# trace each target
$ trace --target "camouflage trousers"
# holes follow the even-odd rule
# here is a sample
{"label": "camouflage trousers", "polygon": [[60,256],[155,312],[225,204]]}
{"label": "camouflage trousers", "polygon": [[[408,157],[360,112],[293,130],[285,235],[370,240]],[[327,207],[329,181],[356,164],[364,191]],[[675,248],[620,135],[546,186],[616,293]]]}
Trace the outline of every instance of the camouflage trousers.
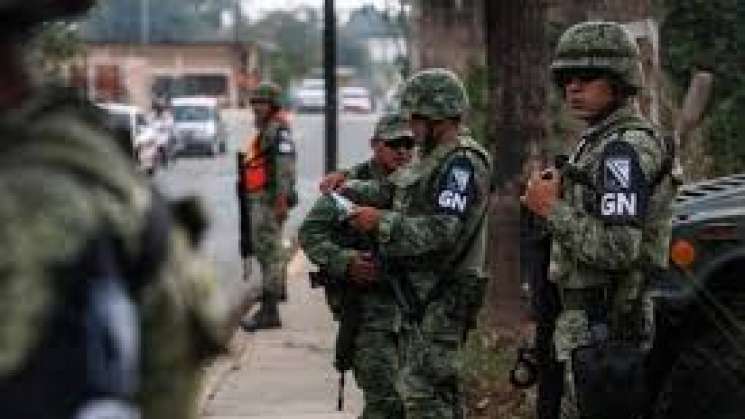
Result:
{"label": "camouflage trousers", "polygon": [[399,334],[393,331],[381,330],[371,330],[363,328],[359,332],[355,340],[355,353],[352,367],[356,382],[363,391],[364,397],[364,409],[360,419],[403,419],[403,402],[397,387],[397,382],[399,375]]}
{"label": "camouflage trousers", "polygon": [[278,222],[274,214],[273,205],[263,194],[250,194],[251,242],[262,273],[262,285],[264,297],[282,298],[285,290],[285,272],[288,258],[282,244],[282,233],[283,223]]}
{"label": "camouflage trousers", "polygon": [[465,400],[462,382],[462,370],[460,354],[463,345],[466,328],[463,305],[456,293],[451,293],[442,300],[430,302],[421,322],[410,320],[404,323],[401,334],[401,366],[400,386],[404,401],[405,415],[406,419],[461,419],[465,417]]}

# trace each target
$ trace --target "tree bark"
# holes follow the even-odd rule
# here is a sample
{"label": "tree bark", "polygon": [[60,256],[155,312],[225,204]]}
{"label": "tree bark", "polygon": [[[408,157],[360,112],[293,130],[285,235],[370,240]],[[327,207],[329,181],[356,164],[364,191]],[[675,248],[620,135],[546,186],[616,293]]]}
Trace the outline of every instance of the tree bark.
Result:
{"label": "tree bark", "polygon": [[540,160],[546,136],[546,119],[548,49],[545,41],[546,0],[515,0],[511,1],[486,1],[484,9],[491,116],[489,132],[495,164],[497,188],[490,217],[490,269],[492,280],[488,296],[488,317],[494,326],[510,328],[519,327],[527,312],[520,279],[519,223],[520,219],[520,207],[518,198],[524,176],[528,170],[529,162]]}
{"label": "tree bark", "polygon": [[470,63],[475,60],[482,62],[483,50],[483,36],[482,27],[479,23],[479,16],[484,0],[419,0],[416,4],[419,16],[417,30],[420,49],[419,54],[419,60],[421,68],[439,67],[447,67],[464,76]]}

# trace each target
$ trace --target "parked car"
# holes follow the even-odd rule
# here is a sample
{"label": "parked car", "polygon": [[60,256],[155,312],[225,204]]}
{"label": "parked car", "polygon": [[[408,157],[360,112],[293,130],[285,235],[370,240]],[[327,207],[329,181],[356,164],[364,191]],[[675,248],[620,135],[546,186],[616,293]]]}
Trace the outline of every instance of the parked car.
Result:
{"label": "parked car", "polygon": [[218,99],[213,97],[179,97],[171,99],[171,110],[173,114],[173,133],[178,154],[187,154],[196,151],[212,156],[226,151],[226,136],[224,126],[220,116]]}
{"label": "parked car", "polygon": [[326,100],[325,81],[322,79],[304,79],[295,92],[294,97],[294,104],[298,112],[320,112],[324,110],[326,105]]}
{"label": "parked car", "polygon": [[125,135],[129,142],[133,156],[136,160],[139,169],[148,176],[153,175],[158,168],[163,165],[162,157],[158,151],[158,141],[156,129],[148,123],[144,113],[138,106],[118,103],[100,103],[96,105],[105,112],[105,125],[112,131],[113,135]]}
{"label": "parked car", "polygon": [[345,112],[369,113],[373,111],[373,104],[371,96],[368,90],[363,87],[350,86],[348,87],[343,87],[339,89],[339,110]]}
{"label": "parked car", "polygon": [[138,135],[144,130],[147,125],[145,114],[139,107],[127,104],[110,102],[105,102],[101,103],[97,103],[96,106],[105,112],[105,123],[112,132],[124,132],[129,137],[130,143],[134,148],[135,141]]}

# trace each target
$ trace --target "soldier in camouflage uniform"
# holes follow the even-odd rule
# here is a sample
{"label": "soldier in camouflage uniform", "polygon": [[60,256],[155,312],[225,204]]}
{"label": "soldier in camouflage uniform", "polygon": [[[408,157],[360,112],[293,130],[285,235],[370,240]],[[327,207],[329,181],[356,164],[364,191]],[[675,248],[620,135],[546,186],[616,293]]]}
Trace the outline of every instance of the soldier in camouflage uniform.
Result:
{"label": "soldier in camouflage uniform", "polygon": [[[242,322],[243,329],[250,332],[260,329],[280,328],[281,324],[277,305],[278,301],[284,297],[287,256],[282,245],[282,229],[288,215],[288,211],[297,204],[295,163],[296,159],[295,148],[291,135],[289,116],[281,107],[281,92],[278,86],[269,82],[262,82],[251,95],[251,102],[258,132],[246,145],[245,171],[243,179],[249,203],[250,237],[241,238],[251,242],[261,267],[262,275],[262,300],[260,309],[253,317]],[[243,261],[247,265],[251,261]]]}
{"label": "soldier in camouflage uniform", "polygon": [[[351,368],[358,384],[364,393],[365,405],[361,419],[390,419],[403,418],[403,404],[396,387],[399,371],[399,352],[398,337],[401,326],[401,313],[393,292],[384,281],[375,281],[375,277],[386,274],[377,270],[371,255],[371,238],[361,235],[339,221],[343,216],[331,197],[324,194],[309,212],[299,230],[299,240],[307,256],[333,281],[341,282],[341,287],[334,288],[341,292],[353,292],[357,294],[354,308],[341,303],[343,296],[335,295],[328,286],[327,293],[332,311],[340,317],[350,314],[357,323],[351,329],[357,331],[352,348],[353,354],[337,354],[337,369],[340,357],[351,357]],[[414,143],[413,135],[406,120],[398,115],[384,115],[377,125],[371,143],[374,153],[373,158],[343,172],[345,179],[385,181],[385,177],[409,161]],[[337,352],[346,348],[336,347]],[[354,310],[354,314],[345,311]],[[341,331],[350,330],[342,327]]]}
{"label": "soldier in camouflage uniform", "polygon": [[[24,44],[40,22],[83,12],[94,2],[50,0],[0,2],[0,16],[4,23],[0,33],[0,132],[0,195],[0,240],[3,250],[0,262],[0,406],[4,417],[52,418],[71,417],[85,407],[107,417],[129,417],[139,410],[143,418],[195,418],[200,373],[205,358],[223,346],[230,332],[225,305],[218,303],[214,278],[193,251],[198,238],[170,221],[169,212],[144,178],[138,175],[127,151],[103,130],[94,110],[66,92],[35,86],[24,67]],[[91,370],[90,357],[105,339],[108,343],[105,361]],[[104,367],[116,357],[125,370],[109,370]],[[89,307],[95,307],[115,318],[94,317]],[[116,298],[116,313],[98,297]],[[83,327],[88,333],[105,329],[108,334],[97,338],[81,332]]]}
{"label": "soldier in camouflage uniform", "polygon": [[412,130],[420,144],[422,159],[389,177],[393,185],[390,210],[358,205],[350,221],[358,231],[373,235],[384,265],[395,266],[399,283],[407,301],[401,339],[401,376],[398,384],[404,398],[405,418],[463,418],[463,399],[457,355],[481,305],[485,280],[484,272],[486,227],[485,218],[490,188],[491,161],[488,152],[465,133],[461,124],[468,106],[468,99],[462,84],[455,74],[445,69],[429,69],[418,73],[408,80],[402,95],[402,109],[410,113]]}
{"label": "soldier in camouflage uniform", "polygon": [[[644,308],[645,272],[666,268],[671,227],[671,204],[675,191],[675,183],[670,174],[672,155],[666,143],[640,114],[634,100],[643,83],[638,46],[620,24],[606,22],[586,22],[571,27],[560,38],[551,70],[570,113],[588,124],[574,152],[560,171],[552,170],[532,176],[522,201],[535,213],[547,219],[548,228],[553,237],[549,278],[558,284],[563,309],[557,321],[555,336],[556,356],[565,366],[566,384],[562,407],[564,417],[587,417],[633,417],[633,412],[613,408],[613,396],[603,402],[600,396],[615,392],[615,396],[625,398],[616,404],[631,406],[637,390],[628,376],[626,388],[606,390],[602,379],[598,386],[591,371],[599,366],[587,361],[591,353],[598,355],[594,359],[610,359],[623,352],[611,348],[632,348],[623,362],[637,362],[650,338],[650,320]],[[599,416],[593,405],[605,404],[605,413]]]}

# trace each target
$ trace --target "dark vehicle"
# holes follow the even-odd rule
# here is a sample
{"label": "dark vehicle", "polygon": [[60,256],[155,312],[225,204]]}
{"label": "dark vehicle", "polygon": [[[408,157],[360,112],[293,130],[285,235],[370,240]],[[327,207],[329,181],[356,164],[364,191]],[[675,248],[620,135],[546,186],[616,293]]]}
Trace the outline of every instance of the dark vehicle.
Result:
{"label": "dark vehicle", "polygon": [[654,418],[741,418],[745,413],[745,268],[745,174],[738,174],[683,186],[675,202],[671,246],[671,267],[656,280],[651,289],[655,304],[656,329],[654,343],[649,362],[651,398],[656,399]]}

